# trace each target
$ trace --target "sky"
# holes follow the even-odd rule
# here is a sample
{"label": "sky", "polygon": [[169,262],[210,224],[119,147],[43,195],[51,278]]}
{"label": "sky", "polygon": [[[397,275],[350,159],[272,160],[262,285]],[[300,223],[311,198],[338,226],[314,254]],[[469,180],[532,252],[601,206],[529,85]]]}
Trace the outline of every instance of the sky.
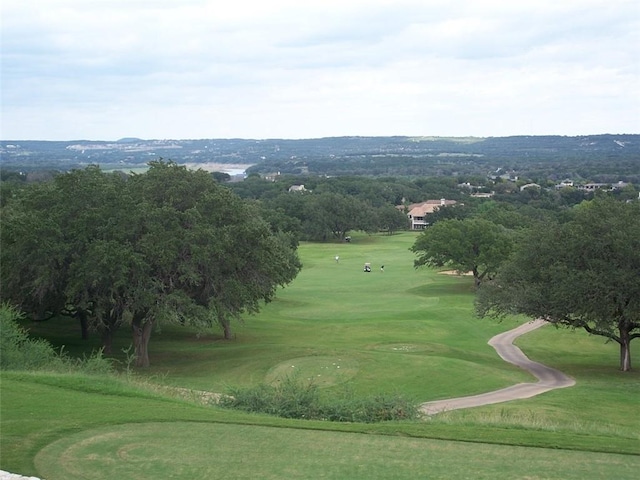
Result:
{"label": "sky", "polygon": [[0,140],[115,140],[125,137],[164,139],[240,138],[254,139],[347,136],[447,136],[574,135],[640,133],[640,2],[632,0],[129,0],[3,0],[0,5],[1,51],[1,101]]}

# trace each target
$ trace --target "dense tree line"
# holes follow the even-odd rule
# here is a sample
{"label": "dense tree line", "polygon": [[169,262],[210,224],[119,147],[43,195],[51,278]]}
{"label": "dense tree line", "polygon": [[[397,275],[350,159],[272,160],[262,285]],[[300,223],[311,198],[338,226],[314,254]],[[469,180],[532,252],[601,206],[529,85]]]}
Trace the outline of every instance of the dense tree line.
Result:
{"label": "dense tree line", "polygon": [[[286,221],[291,232],[296,234],[299,239],[316,241],[343,240],[350,232],[359,230],[371,233],[381,231],[390,233],[407,228],[408,222],[405,212],[394,207],[408,201],[421,199],[426,194],[410,181],[392,178],[388,179],[370,179],[362,177],[347,177],[327,178],[307,176],[303,177],[284,176],[272,182],[256,176],[251,176],[243,182],[228,184],[231,189],[241,197],[254,200],[268,218],[274,221]],[[288,191],[292,185],[304,185],[304,191]],[[457,196],[461,193],[455,189],[448,189],[448,194]]]}

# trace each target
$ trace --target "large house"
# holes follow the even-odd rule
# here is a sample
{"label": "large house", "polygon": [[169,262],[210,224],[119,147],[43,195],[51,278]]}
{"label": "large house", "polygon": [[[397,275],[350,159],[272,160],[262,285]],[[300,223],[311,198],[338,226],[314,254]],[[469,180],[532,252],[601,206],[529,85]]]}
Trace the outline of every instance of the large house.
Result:
{"label": "large house", "polygon": [[427,220],[428,215],[433,213],[438,209],[447,206],[453,205],[457,203],[455,200],[447,200],[443,198],[439,200],[428,200],[420,203],[416,203],[406,206],[407,215],[411,223],[411,230],[421,230],[426,228],[430,224]]}

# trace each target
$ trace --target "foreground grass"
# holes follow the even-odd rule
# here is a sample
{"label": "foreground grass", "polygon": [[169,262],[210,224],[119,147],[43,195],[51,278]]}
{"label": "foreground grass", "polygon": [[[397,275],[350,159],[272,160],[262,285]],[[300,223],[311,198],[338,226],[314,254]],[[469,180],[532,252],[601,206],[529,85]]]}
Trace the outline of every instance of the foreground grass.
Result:
{"label": "foreground grass", "polygon": [[[195,433],[204,425],[241,424],[260,430],[255,432],[238,428],[239,438],[222,429],[227,440],[246,454],[236,458],[221,445],[211,446],[211,458],[233,470],[244,462],[253,466],[244,444],[247,435],[259,438],[264,427],[278,427],[283,434],[273,445],[259,445],[254,455],[270,466],[271,458],[286,457],[287,437],[295,438],[295,429],[331,431],[334,436],[322,434],[309,450],[309,464],[315,462],[313,451],[323,452],[326,469],[338,453],[325,454],[331,444],[340,445],[342,436],[349,431],[355,450],[344,450],[353,462],[376,464],[386,453],[367,447],[379,433],[382,450],[394,451],[395,443],[413,439],[433,454],[416,460],[437,479],[439,462],[459,471],[443,477],[481,478],[480,467],[491,473],[490,459],[495,456],[497,465],[505,461],[499,452],[510,451],[521,472],[502,470],[504,476],[487,474],[485,478],[574,478],[572,471],[583,472],[579,478],[607,478],[598,468],[612,468],[618,478],[625,478],[626,467],[637,468],[640,451],[640,418],[636,402],[640,395],[640,372],[618,373],[616,348],[597,337],[546,327],[519,339],[519,344],[531,358],[564,371],[578,380],[576,386],[520,401],[442,414],[427,421],[370,425],[286,420],[214,409],[164,398],[96,378],[2,375],[2,445],[1,468],[35,474],[34,457],[45,446],[56,443],[63,450],[50,450],[52,457],[82,459],[80,445],[100,443],[103,436],[129,438],[138,446],[155,436],[159,453],[173,444],[173,423],[194,422],[193,451],[206,441]],[[483,392],[532,379],[527,374],[503,362],[486,343],[491,336],[519,324],[515,319],[501,324],[474,318],[472,280],[413,269],[409,248],[415,236],[409,233],[393,236],[355,237],[352,245],[304,244],[299,250],[305,267],[297,279],[259,314],[236,326],[236,339],[224,342],[217,333],[167,326],[151,339],[151,370],[137,373],[150,383],[215,392],[226,392],[230,386],[248,386],[274,382],[294,372],[301,378],[313,379],[327,396],[346,387],[356,394],[401,393],[419,402]],[[37,324],[32,330],[79,356],[97,345],[95,337],[87,344],[79,341],[77,327],[73,322]],[[461,454],[449,457],[431,439],[483,442],[494,446],[455,444]],[[131,342],[124,329],[115,340],[115,358],[126,365],[126,356],[122,352]],[[546,450],[504,450],[506,445],[562,449],[562,453]],[[548,472],[541,458],[553,454],[557,475]],[[135,425],[153,423],[138,440]],[[632,454],[624,456],[574,452],[568,450]],[[358,478],[356,471],[345,472],[332,478]],[[57,470],[47,479],[74,478]],[[372,262],[373,273],[362,273],[363,262]],[[524,461],[537,452],[541,452],[540,463]],[[308,470],[302,478],[318,477],[320,470]],[[398,468],[397,478],[416,478],[403,470]],[[380,478],[395,478],[382,468]],[[38,469],[55,462],[38,461]],[[373,467],[366,478],[377,478]],[[416,468],[411,459],[402,460]],[[197,468],[211,468],[207,462]],[[282,452],[273,451],[282,443]]]}
{"label": "foreground grass", "polygon": [[[476,479],[523,478],[557,478],[568,479],[605,478],[615,470],[617,478],[632,478],[640,464],[637,458],[593,454],[587,459],[585,454],[574,452],[533,450],[517,447],[500,447],[452,442],[328,432],[317,432],[267,427],[178,422],[168,425],[164,423],[131,424],[87,431],[63,439],[45,448],[36,458],[37,469],[49,478],[86,479],[129,478],[134,465],[137,479],[180,478],[256,478],[256,471],[262,479],[303,478],[366,479],[415,479],[417,475],[429,478],[466,478],[472,464]],[[170,433],[173,442],[157,441]]]}
{"label": "foreground grass", "polygon": [[[2,469],[55,479],[166,478],[204,479],[213,478],[255,478],[258,471],[260,478],[414,478],[418,476],[432,478],[607,478],[612,471],[619,479],[634,478],[640,465],[640,456],[498,445],[479,443],[488,438],[517,443],[518,432],[498,427],[470,428],[453,425],[403,423],[399,422],[374,425],[295,421],[223,410],[161,396],[114,379],[99,379],[75,375],[6,373],[2,373]],[[447,436],[467,438],[467,442],[436,440],[427,437]],[[536,444],[536,434],[526,435],[519,431],[521,439],[530,444]]]}

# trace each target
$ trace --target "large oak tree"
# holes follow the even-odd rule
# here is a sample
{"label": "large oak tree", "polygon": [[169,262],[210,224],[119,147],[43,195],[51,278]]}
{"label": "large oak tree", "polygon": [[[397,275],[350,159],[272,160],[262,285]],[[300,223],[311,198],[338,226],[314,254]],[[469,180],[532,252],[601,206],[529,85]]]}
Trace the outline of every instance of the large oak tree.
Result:
{"label": "large oak tree", "polygon": [[257,312],[261,303],[272,299],[278,287],[286,285],[295,277],[301,266],[295,251],[295,243],[284,234],[273,230],[248,204],[217,183],[206,171],[191,171],[174,163],[152,162],[148,172],[125,179],[120,176],[106,174],[96,167],[60,175],[51,183],[35,185],[3,208],[2,251],[2,298],[41,316],[58,314],[64,311],[79,312],[89,325],[102,333],[105,347],[109,346],[112,333],[123,324],[131,325],[138,366],[149,365],[148,344],[153,326],[163,322],[222,325],[226,337],[230,336],[230,321],[247,312]]}
{"label": "large oak tree", "polygon": [[270,301],[275,294],[277,287],[286,285],[296,276],[301,266],[294,248],[295,243],[282,232],[273,232],[268,224],[258,215],[253,205],[241,199],[227,189],[218,185],[203,171],[193,172],[173,164],[154,162],[147,174],[134,176],[129,182],[140,207],[139,211],[142,216],[137,223],[141,226],[136,248],[147,260],[155,294],[156,302],[149,311],[139,310],[133,320],[134,328],[143,349],[154,322],[161,316],[175,317],[179,321],[197,317],[203,322],[217,322],[223,328],[226,339],[230,337],[230,320],[248,312],[257,312],[261,302]]}
{"label": "large oak tree", "polygon": [[620,370],[627,371],[631,369],[630,341],[640,336],[640,203],[636,201],[627,203],[605,198],[598,198],[574,208],[567,221],[534,231],[521,241],[512,259],[503,265],[494,279],[483,284],[478,292],[476,303],[478,313],[482,316],[501,317],[512,314],[522,314],[535,318],[542,318],[557,325],[583,329],[591,334],[600,335],[620,345]]}

